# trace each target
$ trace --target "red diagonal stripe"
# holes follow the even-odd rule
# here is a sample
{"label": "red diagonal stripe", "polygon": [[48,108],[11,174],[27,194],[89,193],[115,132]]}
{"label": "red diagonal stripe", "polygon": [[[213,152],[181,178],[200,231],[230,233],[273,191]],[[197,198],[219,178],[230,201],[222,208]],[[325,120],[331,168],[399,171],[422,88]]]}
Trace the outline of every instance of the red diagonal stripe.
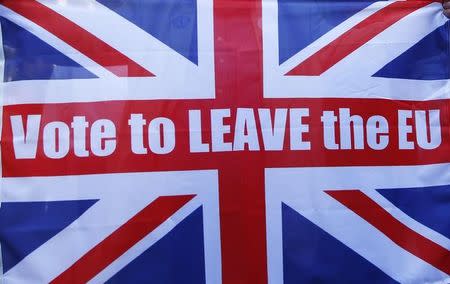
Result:
{"label": "red diagonal stripe", "polygon": [[153,74],[120,52],[71,21],[35,0],[3,0],[1,4],[35,23],[56,36],[80,52],[119,77],[147,77],[154,76]]}
{"label": "red diagonal stripe", "polygon": [[89,251],[69,268],[52,281],[53,284],[60,283],[86,283],[94,277],[114,261],[138,242],[160,225],[194,197],[194,195],[185,195],[183,196],[167,196],[158,198],[137,214],[126,223]]}
{"label": "red diagonal stripe", "polygon": [[430,4],[432,1],[402,1],[395,2],[378,11],[367,18],[318,51],[286,74],[288,75],[319,76],[343,59],[401,19],[417,10]]}
{"label": "red diagonal stripe", "polygon": [[358,190],[342,190],[338,191],[325,191],[328,194],[358,215],[380,231],[395,243],[407,251],[430,264],[445,273],[450,274],[450,251],[414,231],[396,219],[388,212],[362,192]]}

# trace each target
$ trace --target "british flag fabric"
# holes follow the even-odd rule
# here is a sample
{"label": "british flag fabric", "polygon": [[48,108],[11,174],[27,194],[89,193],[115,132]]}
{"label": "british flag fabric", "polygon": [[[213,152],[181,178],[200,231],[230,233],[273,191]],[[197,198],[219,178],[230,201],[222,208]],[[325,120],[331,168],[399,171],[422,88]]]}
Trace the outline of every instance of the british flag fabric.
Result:
{"label": "british flag fabric", "polygon": [[226,284],[373,283],[450,283],[450,20],[443,15],[441,1],[423,0],[380,1],[353,0],[0,0],[1,181],[0,186],[0,283],[222,283]]}

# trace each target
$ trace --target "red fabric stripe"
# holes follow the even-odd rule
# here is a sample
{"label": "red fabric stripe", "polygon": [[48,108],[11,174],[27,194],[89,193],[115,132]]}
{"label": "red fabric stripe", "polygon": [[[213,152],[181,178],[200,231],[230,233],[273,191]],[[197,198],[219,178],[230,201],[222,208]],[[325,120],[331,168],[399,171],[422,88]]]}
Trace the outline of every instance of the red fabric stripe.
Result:
{"label": "red fabric stripe", "polygon": [[223,167],[219,168],[219,186],[221,231],[222,259],[222,270],[223,284],[247,284],[254,283],[263,284],[268,282],[267,265],[265,210],[264,170],[257,166],[253,167],[248,165],[255,165],[263,163],[261,155],[246,159],[248,163],[242,163],[242,159],[237,159],[233,161],[226,161]]}
{"label": "red fabric stripe", "polygon": [[126,223],[89,251],[69,268],[52,281],[53,284],[60,283],[86,283],[147,235],[160,225],[195,196],[193,195],[185,195],[183,196],[167,196],[158,198],[137,214]]}
{"label": "red fabric stripe", "polygon": [[440,270],[450,275],[450,251],[414,231],[396,219],[388,212],[362,192],[358,190],[341,190],[339,191],[325,191],[331,196],[347,207],[376,228],[398,245],[409,252]]}
{"label": "red fabric stripe", "polygon": [[[420,165],[450,163],[450,99],[443,100],[405,101],[382,99],[322,99],[303,98],[299,99],[269,99],[254,108],[269,108],[272,114],[278,108],[308,108],[311,116],[304,122],[311,126],[309,133],[305,133],[305,140],[310,141],[312,146],[310,151],[290,151],[290,142],[289,123],[286,130],[283,149],[279,151],[264,151],[260,124],[256,125],[259,136],[260,151],[246,151],[194,153],[190,152],[188,111],[194,109],[202,110],[202,129],[203,141],[211,145],[211,109],[230,108],[231,105],[211,100],[165,100],[143,101],[116,101],[54,104],[11,105],[3,107],[1,166],[3,177],[50,176],[133,172],[217,169],[230,162],[239,161],[251,167],[309,167],[352,166],[385,166]],[[73,117],[83,114],[90,124],[99,119],[109,119],[115,124],[117,133],[117,148],[114,153],[106,157],[99,157],[92,154],[88,157],[77,157],[72,148],[67,156],[61,159],[49,159],[43,151],[43,127],[54,121],[62,121],[70,127]],[[371,116],[378,115],[385,117],[389,123],[389,145],[382,151],[370,149],[366,141],[364,150],[332,150],[326,149],[323,142],[325,138],[321,120],[324,110],[338,112],[340,108],[351,108],[351,113],[362,116],[365,125]],[[171,153],[164,155],[149,153],[145,155],[135,155],[131,151],[130,127],[127,122],[132,113],[142,113],[147,121],[159,117],[166,117],[172,120],[176,126],[176,147]],[[414,118],[407,123],[413,127],[413,132],[407,139],[414,142],[414,149],[400,149],[398,110],[440,110],[442,142],[436,149],[428,150],[420,148],[417,142]],[[16,159],[14,149],[11,116],[22,115],[25,122],[27,115],[42,114],[36,157],[35,159]],[[235,127],[236,107],[253,107],[253,105],[237,103],[231,109],[231,118],[224,120],[225,125],[230,125],[231,133],[225,136],[225,142],[233,142]],[[261,163],[248,163],[255,156],[261,157]],[[144,127],[144,137],[148,137],[148,129]],[[255,109],[256,122],[260,119]],[[244,93],[237,93],[246,99]],[[238,177],[243,173],[237,172]]]}
{"label": "red fabric stripe", "polygon": [[71,21],[42,4],[34,0],[24,0],[20,1],[14,0],[4,0],[1,4],[35,23],[45,29],[85,55],[114,74],[120,77],[147,77],[154,76],[153,74],[120,52]]}
{"label": "red fabric stripe", "polygon": [[[260,153],[254,156],[247,153],[240,157],[234,157],[228,153],[220,153],[219,157],[211,158],[211,155],[198,155],[198,163],[190,158],[182,167],[219,168],[219,178],[220,221],[222,266],[222,284],[263,284],[268,282],[267,263],[265,210],[264,170],[262,166],[266,157]],[[208,101],[205,111],[209,112],[210,108],[219,107],[263,105],[262,32],[260,26],[262,9],[260,0],[231,1],[227,0],[214,0],[214,15],[216,99]],[[177,154],[177,160],[172,165],[179,164],[181,155]],[[198,100],[192,103],[196,108],[201,106]],[[206,120],[203,126],[207,132],[208,124]],[[186,142],[176,142],[180,145],[190,145]],[[231,118],[229,123],[233,124],[235,118]],[[181,110],[180,114],[185,116],[186,112]],[[187,130],[188,125],[180,127]]]}
{"label": "red fabric stripe", "polygon": [[396,2],[389,5],[370,16],[340,36],[329,44],[318,51],[286,74],[289,75],[318,76],[328,70],[340,61],[401,19],[419,9],[430,4],[430,1],[402,1]]}

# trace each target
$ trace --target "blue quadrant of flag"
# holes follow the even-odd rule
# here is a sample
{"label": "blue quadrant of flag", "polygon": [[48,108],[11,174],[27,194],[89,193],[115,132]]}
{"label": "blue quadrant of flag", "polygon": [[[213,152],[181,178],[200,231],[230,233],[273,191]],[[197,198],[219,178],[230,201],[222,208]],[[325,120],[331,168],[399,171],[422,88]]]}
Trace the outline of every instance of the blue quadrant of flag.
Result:
{"label": "blue quadrant of flag", "polygon": [[284,284],[312,283],[335,283],[338,278],[341,283],[354,284],[367,283],[368,278],[373,283],[398,283],[367,260],[297,212],[283,202],[282,207],[283,254],[284,274]]}
{"label": "blue quadrant of flag", "polygon": [[450,195],[450,185],[441,185],[443,186],[438,186],[418,188],[383,189],[376,190],[381,194],[398,208],[412,218],[426,226],[445,236],[450,239],[450,213],[449,209]]}
{"label": "blue quadrant of flag", "polygon": [[90,208],[98,200],[78,200],[74,201],[31,202],[2,202],[0,209],[0,233],[1,247],[3,266],[3,271],[6,272],[43,244],[49,240],[68,226]]}
{"label": "blue quadrant of flag", "polygon": [[154,0],[150,1],[146,0],[99,0],[99,2],[150,34],[192,62],[198,65],[198,44],[197,11],[197,0]]}
{"label": "blue quadrant of flag", "polygon": [[118,283],[158,283],[165,284],[188,283],[205,283],[205,266],[204,249],[203,226],[203,209],[200,207],[187,217],[166,235],[132,261],[106,282],[109,284]]}
{"label": "blue quadrant of flag", "polygon": [[445,24],[436,29],[414,45],[405,52],[386,65],[372,76],[376,77],[405,79],[420,80],[439,80],[450,79],[450,41],[449,37],[450,33],[450,20]]}
{"label": "blue quadrant of flag", "polygon": [[23,28],[5,18],[0,17],[3,45],[3,51],[5,59],[4,74],[3,82],[30,80],[74,79],[84,79],[97,78],[96,76],[73,60],[36,36]]}
{"label": "blue quadrant of flag", "polygon": [[278,18],[279,24],[278,28],[279,36],[279,63],[281,64],[326,33],[358,12],[377,1],[359,0],[348,0],[344,2],[324,0],[311,1],[307,0],[278,0]]}

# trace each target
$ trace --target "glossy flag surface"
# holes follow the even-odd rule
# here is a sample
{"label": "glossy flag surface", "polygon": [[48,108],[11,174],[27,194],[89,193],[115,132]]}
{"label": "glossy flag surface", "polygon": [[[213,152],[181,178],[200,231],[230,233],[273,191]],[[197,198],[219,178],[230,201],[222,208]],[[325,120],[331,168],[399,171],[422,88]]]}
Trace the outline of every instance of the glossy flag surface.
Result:
{"label": "glossy flag surface", "polygon": [[355,283],[449,283],[450,275],[450,21],[443,15],[440,1],[408,1],[195,0],[1,0],[0,5],[0,69],[2,105],[0,216],[0,283]]}

